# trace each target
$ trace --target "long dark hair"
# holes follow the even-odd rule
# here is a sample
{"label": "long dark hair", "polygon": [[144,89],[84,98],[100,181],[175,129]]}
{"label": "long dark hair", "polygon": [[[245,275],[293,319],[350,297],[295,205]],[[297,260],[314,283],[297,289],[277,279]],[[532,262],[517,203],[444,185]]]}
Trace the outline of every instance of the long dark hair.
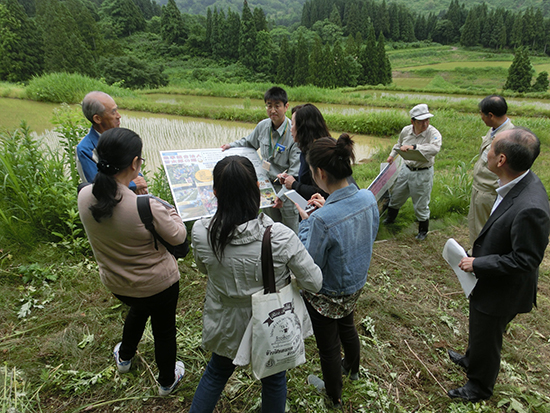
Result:
{"label": "long dark hair", "polygon": [[97,166],[98,172],[94,180],[92,192],[97,200],[97,202],[89,207],[93,217],[98,223],[103,218],[111,217],[114,208],[121,200],[123,196],[117,196],[117,182],[114,177],[117,174],[130,166],[135,157],[141,157],[142,147],[142,141],[138,134],[126,128],[113,128],[104,132],[100,137],[96,148],[99,160]]}
{"label": "long dark hair", "polygon": [[317,139],[330,136],[330,132],[322,115],[318,108],[312,104],[308,103],[308,104],[301,105],[292,113],[295,113],[296,131],[296,140],[299,147],[303,153],[307,153],[311,144]]}
{"label": "long dark hair", "polygon": [[337,141],[331,137],[324,137],[317,140],[312,144],[306,156],[306,160],[311,167],[323,169],[327,173],[330,183],[344,179],[352,175],[352,164],[355,160],[353,148],[354,142],[348,134],[344,132]]}
{"label": "long dark hair", "polygon": [[225,248],[234,237],[236,227],[256,217],[260,206],[260,192],[256,172],[252,163],[248,158],[240,156],[228,156],[219,161],[214,168],[213,175],[213,186],[217,199],[218,207],[209,227],[209,241],[215,255],[221,262]]}

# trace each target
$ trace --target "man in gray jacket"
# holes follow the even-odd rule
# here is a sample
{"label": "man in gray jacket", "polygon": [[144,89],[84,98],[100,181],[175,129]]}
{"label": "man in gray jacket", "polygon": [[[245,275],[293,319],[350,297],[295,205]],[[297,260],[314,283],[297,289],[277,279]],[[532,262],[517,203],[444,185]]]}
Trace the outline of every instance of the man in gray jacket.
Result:
{"label": "man in gray jacket", "polygon": [[428,234],[430,213],[429,206],[434,174],[433,168],[435,155],[439,152],[442,142],[441,134],[437,129],[430,125],[430,118],[435,116],[429,112],[427,104],[418,104],[410,110],[411,125],[404,127],[400,134],[397,144],[393,148],[386,162],[391,164],[399,152],[418,151],[422,156],[423,160],[404,160],[405,165],[401,169],[391,192],[391,196],[387,211],[387,215],[384,224],[393,224],[399,210],[410,196],[411,196],[416,217],[419,222],[419,231],[415,239],[424,240]]}

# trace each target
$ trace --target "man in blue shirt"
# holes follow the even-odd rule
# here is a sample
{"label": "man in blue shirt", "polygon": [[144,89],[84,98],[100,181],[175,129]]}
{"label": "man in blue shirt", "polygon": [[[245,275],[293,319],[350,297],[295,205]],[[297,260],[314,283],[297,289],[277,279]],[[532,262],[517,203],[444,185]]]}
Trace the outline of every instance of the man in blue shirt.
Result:
{"label": "man in blue shirt", "polygon": [[[95,150],[98,141],[101,134],[107,130],[119,127],[121,116],[118,111],[118,107],[112,97],[103,92],[97,91],[92,91],[85,96],[82,102],[82,109],[85,116],[92,124],[89,132],[76,147],[76,162],[78,171],[82,181],[92,183],[97,173],[97,154]],[[139,194],[147,194],[147,183],[141,175],[131,182],[129,188]]]}

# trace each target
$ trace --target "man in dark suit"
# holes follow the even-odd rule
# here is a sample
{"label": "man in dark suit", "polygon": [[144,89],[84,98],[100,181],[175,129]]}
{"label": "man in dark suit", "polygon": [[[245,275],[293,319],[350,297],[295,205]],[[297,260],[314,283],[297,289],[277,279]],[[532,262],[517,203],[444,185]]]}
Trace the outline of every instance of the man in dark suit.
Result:
{"label": "man in dark suit", "polygon": [[469,311],[469,339],[468,348],[464,356],[449,349],[450,360],[467,370],[468,381],[464,386],[447,392],[450,397],[474,402],[491,398],[500,366],[500,357],[504,332],[507,325],[517,314],[529,312],[536,303],[538,268],[543,258],[550,231],[550,211],[547,193],[539,178],[529,170],[540,151],[540,140],[528,129],[517,128],[505,131],[495,137],[488,153],[488,168],[499,177],[498,195],[489,218],[474,243],[472,257],[463,258],[459,265],[462,270],[475,273],[478,280],[470,298]]}

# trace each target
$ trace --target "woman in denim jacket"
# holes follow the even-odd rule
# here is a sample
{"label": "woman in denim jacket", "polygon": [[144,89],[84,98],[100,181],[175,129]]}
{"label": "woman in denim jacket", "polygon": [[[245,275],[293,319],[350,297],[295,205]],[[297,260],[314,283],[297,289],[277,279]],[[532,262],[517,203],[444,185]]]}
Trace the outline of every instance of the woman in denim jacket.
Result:
{"label": "woman in denim jacket", "polygon": [[[350,374],[352,381],[358,378],[360,355],[360,344],[357,331],[354,324],[354,309],[366,280],[371,257],[373,244],[377,234],[379,222],[379,215],[376,200],[371,192],[349,184],[347,178],[352,175],[351,165],[354,160],[353,143],[348,134],[342,134],[338,140],[328,137],[316,140],[309,149],[307,156],[312,176],[319,188],[331,195],[326,201],[318,194],[314,195],[309,202],[318,208],[309,215],[303,210],[299,209],[302,219],[299,229],[299,237],[323,273],[323,285],[319,293],[304,292],[306,305],[311,318],[319,352],[324,382],[314,375],[308,376],[308,381],[320,390],[324,389],[336,407],[341,404],[342,376]],[[340,342],[343,347],[345,357],[341,359]]]}

